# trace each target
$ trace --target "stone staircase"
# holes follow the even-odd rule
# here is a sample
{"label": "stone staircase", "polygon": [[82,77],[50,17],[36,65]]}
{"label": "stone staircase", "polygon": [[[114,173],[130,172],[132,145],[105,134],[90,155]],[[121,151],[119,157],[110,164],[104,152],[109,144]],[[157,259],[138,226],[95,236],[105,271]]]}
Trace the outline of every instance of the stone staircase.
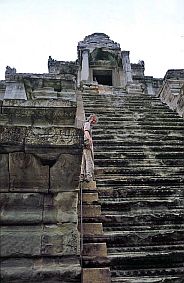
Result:
{"label": "stone staircase", "polygon": [[[85,239],[86,243],[107,243],[107,259],[106,266],[109,265],[111,270],[111,282],[138,283],[184,283],[184,277],[184,120],[160,102],[158,98],[145,95],[139,87],[130,86],[127,91],[112,88],[112,93],[96,93],[85,90],[83,98],[86,115],[93,113],[98,115],[98,124],[94,127],[93,135],[95,154],[95,172],[99,202],[101,206],[101,214],[97,219],[103,223],[103,234]],[[95,262],[91,261],[92,268]]]}

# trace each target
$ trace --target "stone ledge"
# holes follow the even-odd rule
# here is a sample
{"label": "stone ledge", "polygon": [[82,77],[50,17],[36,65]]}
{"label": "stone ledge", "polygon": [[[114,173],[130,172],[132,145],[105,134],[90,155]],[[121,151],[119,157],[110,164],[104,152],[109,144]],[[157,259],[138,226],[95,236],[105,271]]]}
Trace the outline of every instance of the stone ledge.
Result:
{"label": "stone ledge", "polygon": [[87,190],[95,190],[96,188],[96,181],[84,182],[86,181],[82,182],[81,183],[81,188]]}
{"label": "stone ledge", "polygon": [[107,257],[107,248],[106,243],[88,243],[83,245],[83,256],[102,257]]}
{"label": "stone ledge", "polygon": [[94,202],[97,202],[98,200],[98,193],[83,193],[82,195],[82,199],[83,203],[90,204]]}
{"label": "stone ledge", "polygon": [[85,236],[90,235],[90,236],[95,235],[102,235],[103,233],[103,227],[102,223],[83,223],[83,233]]}
{"label": "stone ledge", "polygon": [[109,283],[111,282],[110,278],[110,269],[108,268],[84,268],[82,274],[83,283]]}
{"label": "stone ledge", "polygon": [[101,214],[101,205],[83,205],[83,218],[87,218],[85,217],[90,218],[88,217],[94,218],[99,217]]}
{"label": "stone ledge", "polygon": [[74,257],[70,258],[71,257],[59,258],[50,258],[44,257],[46,258],[30,259],[26,258],[20,259],[4,259],[1,264],[1,283],[26,283],[24,282],[42,283],[44,278],[44,283],[51,283],[49,282],[55,283],[64,282],[68,283],[70,282],[81,283],[81,269],[78,258]]}

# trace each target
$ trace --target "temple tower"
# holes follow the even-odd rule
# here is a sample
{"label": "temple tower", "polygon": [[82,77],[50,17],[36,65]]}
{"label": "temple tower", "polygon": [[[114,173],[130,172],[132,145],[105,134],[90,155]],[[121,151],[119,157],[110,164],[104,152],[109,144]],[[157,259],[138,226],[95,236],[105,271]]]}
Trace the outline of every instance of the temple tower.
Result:
{"label": "temple tower", "polygon": [[129,58],[129,51],[121,51],[120,44],[115,42],[109,38],[109,36],[103,33],[95,33],[85,37],[84,40],[78,43],[78,60],[79,64],[78,77],[78,85],[82,81],[91,83],[96,82],[100,84],[118,87],[126,86],[126,84],[132,82],[132,77],[131,66]]}

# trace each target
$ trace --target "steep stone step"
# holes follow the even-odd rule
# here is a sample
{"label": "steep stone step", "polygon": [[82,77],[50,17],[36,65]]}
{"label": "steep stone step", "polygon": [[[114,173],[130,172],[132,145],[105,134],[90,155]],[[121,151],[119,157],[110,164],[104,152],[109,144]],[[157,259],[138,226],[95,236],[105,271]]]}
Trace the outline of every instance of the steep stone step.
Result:
{"label": "steep stone step", "polygon": [[[94,136],[95,152],[103,151],[108,152],[110,153],[111,149],[113,154],[113,151],[118,152],[123,149],[125,150],[132,149],[141,149],[145,151],[157,149],[157,148],[161,150],[169,148],[169,151],[174,149],[177,151],[177,148],[183,150],[184,148],[183,142],[182,139],[176,137],[175,139],[167,140],[168,139],[162,141],[162,143],[167,143],[164,145],[160,144],[148,136],[142,135],[142,139],[141,137],[140,140],[138,136],[134,137],[132,137],[124,135],[114,135],[114,139],[112,139],[112,137],[107,135],[107,139],[104,138],[106,138],[106,134],[104,134],[104,137],[100,136],[96,139]],[[121,138],[126,140],[126,142],[121,142]],[[143,144],[144,139],[148,141]],[[139,139],[139,144],[137,144],[137,143]],[[172,143],[173,140],[173,145]]]}
{"label": "steep stone step", "polygon": [[166,120],[168,121],[161,119],[157,121],[149,119],[150,120],[146,119],[146,121],[138,119],[137,118],[136,123],[132,121],[130,117],[125,117],[127,118],[122,120],[121,116],[120,118],[115,121],[115,119],[109,119],[108,117],[106,118],[100,118],[98,124],[99,125],[95,128],[100,128],[107,124],[107,120],[108,121],[108,125],[115,126],[117,127],[122,125],[127,126],[131,125],[132,124],[136,124],[140,126],[143,126],[143,128],[147,126],[154,127],[158,126],[161,127],[166,127],[166,129],[169,127],[174,127],[174,129],[177,125],[177,127],[181,126],[182,127],[184,126],[184,122],[182,121],[174,121]]}
{"label": "steep stone step", "polygon": [[81,267],[79,261],[74,258],[76,257],[65,257],[44,257],[41,261],[39,257],[37,258],[15,258],[17,257],[12,258],[10,262],[6,260],[2,259],[1,266],[1,279],[2,279],[1,283],[11,283],[18,282],[22,283],[29,282],[38,283],[47,282],[51,282],[55,283],[60,282],[65,282],[69,278],[73,282],[77,283],[81,283]]}
{"label": "steep stone step", "polygon": [[184,174],[184,170],[183,166],[162,166],[155,162],[155,164],[153,163],[152,165],[151,162],[148,168],[148,164],[143,164],[145,165],[140,164],[136,164],[132,163],[133,164],[128,164],[124,167],[120,167],[116,166],[110,167],[101,166],[97,167],[96,165],[95,172],[96,176],[98,176],[106,174],[106,175],[110,174],[126,174],[130,175],[135,174],[135,175],[143,173],[148,174],[154,174],[152,173],[159,175],[167,175],[169,174],[174,175],[178,173]]}
{"label": "steep stone step", "polygon": [[[184,148],[184,141],[182,140],[169,140],[171,139],[165,140],[160,140],[158,141],[153,139],[150,141],[151,140],[141,141],[138,136],[136,141],[135,137],[134,135],[134,140],[130,139],[130,137],[125,140],[122,140],[120,145],[116,146],[116,145],[106,145],[105,144],[101,145],[96,145],[95,150],[95,152],[101,151],[104,152],[111,150],[117,152],[121,151],[121,149],[127,149],[125,150],[132,149],[139,149],[140,147],[144,149],[144,150],[148,149],[161,148],[159,149],[166,148],[172,148],[170,149],[177,148]],[[105,139],[108,140],[114,138],[114,134],[110,134],[106,134],[102,135],[96,134],[93,139],[96,144],[96,141]],[[123,135],[118,134],[120,135],[116,135],[116,138],[121,138],[123,139]]]}
{"label": "steep stone step", "polygon": [[127,199],[120,198],[116,200],[105,199],[101,199],[101,202],[102,210],[106,212],[107,215],[108,211],[112,212],[117,211],[119,214],[119,211],[124,212],[128,212],[132,213],[135,211],[142,211],[142,207],[144,207],[144,212],[153,211],[162,211],[174,209],[182,209],[184,206],[184,199],[180,199],[173,197],[165,199],[161,199],[157,198],[153,199],[147,198],[149,199],[145,198],[141,197],[143,198],[132,199],[131,197],[131,199],[125,198]]}
{"label": "steep stone step", "polygon": [[[121,223],[118,224],[116,223],[112,225],[109,225],[103,224],[104,226],[104,232],[119,232],[123,230],[124,232],[129,231],[139,231],[137,232],[148,230],[157,230],[165,228],[172,230],[178,229],[182,228],[179,226],[183,224],[183,220],[182,223],[176,224],[177,225],[173,224],[173,225],[166,223],[168,224],[155,225],[151,223],[145,223],[139,226],[135,226],[137,225],[135,224],[131,226],[125,226],[121,225]],[[119,251],[118,244],[117,242],[116,247],[117,251]],[[178,212],[179,213],[180,213],[179,209]],[[151,229],[150,227],[151,224]],[[154,214],[154,211],[153,212]]]}
{"label": "steep stone step", "polygon": [[[86,223],[84,218],[83,220],[83,234],[85,237],[97,235],[102,235],[103,233],[103,227],[101,222],[99,223],[94,223],[90,220],[92,220],[90,216],[88,219],[89,219],[89,223]],[[96,220],[99,221],[99,220],[100,219]]]}
{"label": "steep stone step", "polygon": [[175,230],[171,229],[167,229],[167,227],[163,227],[166,229],[145,229],[144,231],[140,230],[136,230],[122,231],[105,231],[103,235],[87,237],[85,237],[86,244],[88,242],[100,243],[101,242],[106,242],[108,248],[115,247],[141,247],[148,246],[171,245],[184,245],[184,230],[179,227]]}
{"label": "steep stone step", "polygon": [[[110,282],[110,269],[106,267],[108,263],[107,256],[107,247],[105,242],[91,242],[91,238],[97,237],[103,235],[103,226],[101,222],[99,222],[99,218],[101,215],[101,206],[99,202],[98,194],[95,180],[90,182],[81,182],[80,184],[81,190],[80,195],[81,197],[79,201],[79,230],[81,234],[81,250],[82,282],[86,283],[93,282],[99,283],[100,282]],[[91,278],[91,274],[93,274],[93,278]]]}
{"label": "steep stone step", "polygon": [[172,112],[164,111],[160,111],[156,110],[152,111],[149,109],[140,111],[137,109],[130,109],[122,110],[123,108],[116,109],[116,111],[114,111],[114,108],[108,107],[105,108],[105,109],[98,107],[94,107],[89,108],[87,113],[86,111],[86,116],[87,118],[90,114],[96,112],[94,113],[100,116],[104,113],[108,116],[108,117],[114,114],[118,113],[119,116],[127,118],[134,118],[135,120],[136,121],[141,114],[146,119],[147,117],[154,118],[154,117],[158,119],[164,120],[166,118],[172,118],[176,119],[178,118],[178,121],[182,121],[181,118],[182,120],[181,116],[179,119],[176,113]]}
{"label": "steep stone step", "polygon": [[[171,267],[173,262],[174,264],[183,263],[184,259],[184,250],[179,250],[175,249],[174,251],[158,251],[130,252],[126,252],[115,254],[109,254],[108,258],[110,261],[110,265],[117,268],[123,266],[126,270],[126,268],[131,266],[134,267],[138,264],[139,264],[140,268],[147,268],[151,267],[152,268],[157,266],[159,267],[161,263],[167,266],[166,264],[169,260]],[[147,259],[145,262],[145,258]]]}
{"label": "steep stone step", "polygon": [[[112,129],[117,129],[121,131],[126,131],[134,129],[135,130],[142,131],[147,130],[148,132],[148,133],[153,130],[154,131],[159,133],[159,131],[165,133],[167,132],[165,131],[176,131],[178,132],[184,130],[184,125],[179,126],[175,125],[171,126],[165,126],[164,124],[164,127],[159,125],[155,125],[155,126],[151,124],[152,125],[141,125],[134,123],[128,125],[123,123],[115,125],[114,123],[110,124],[112,123],[107,124],[107,122],[105,122],[103,127],[104,131],[105,129],[109,129],[109,127],[110,125]],[[97,130],[103,126],[98,125],[96,128]]]}
{"label": "steep stone step", "polygon": [[[132,108],[128,108],[123,110],[123,105],[121,108],[120,105],[118,109],[116,106],[116,111],[118,111],[122,116],[127,115],[130,117],[135,117],[135,113],[136,111],[140,114],[145,115],[143,116],[148,115],[149,117],[153,117],[156,116],[157,118],[174,117],[174,118],[178,117],[177,114],[176,114],[170,110],[170,111],[165,109],[163,112],[161,109],[144,109]],[[94,104],[92,107],[88,106],[88,110],[86,113],[87,116],[91,113],[99,114],[104,112],[104,111],[103,107],[94,106]],[[105,108],[106,109],[105,113],[111,115],[109,114],[114,113],[114,109],[113,111],[112,106],[110,108],[110,106]]]}
{"label": "steep stone step", "polygon": [[141,251],[150,252],[160,252],[164,250],[168,251],[166,252],[171,252],[175,250],[182,251],[182,252],[184,251],[184,247],[183,244],[178,244],[176,245],[155,245],[149,246],[149,245],[144,246],[140,246],[136,247],[135,246],[131,247],[113,247],[108,247],[108,250],[109,254],[113,255],[117,253],[118,251],[122,254],[125,253],[129,253],[131,252],[136,253],[140,253]]}
{"label": "steep stone step", "polygon": [[117,198],[122,197],[126,198],[126,197],[130,198],[141,197],[151,197],[149,198],[156,197],[184,197],[184,192],[182,186],[176,184],[171,186],[170,184],[166,185],[155,185],[157,184],[149,185],[144,184],[142,185],[122,185],[124,186],[114,184],[110,186],[108,185],[104,186],[103,184],[99,184],[98,187],[98,193],[100,198],[106,197],[107,198]]}
{"label": "steep stone step", "polygon": [[110,269],[108,268],[83,268],[82,277],[82,282],[85,283],[109,283],[111,282],[110,277]]}
{"label": "steep stone step", "polygon": [[121,212],[117,214],[112,213],[114,212],[109,212],[103,211],[103,212],[100,218],[103,224],[104,230],[108,232],[108,228],[111,229],[118,230],[119,227],[122,230],[127,230],[134,227],[136,230],[143,226],[147,226],[147,229],[154,226],[154,227],[158,229],[157,227],[161,228],[161,227],[166,225],[170,225],[176,229],[177,225],[182,225],[184,222],[184,212],[181,212],[177,209],[173,209],[170,211],[163,210],[159,211],[152,211],[151,214],[149,210],[146,214],[146,211],[132,211],[131,213],[127,212]]}
{"label": "steep stone step", "polygon": [[[171,110],[170,109],[165,107],[164,105],[160,104],[146,103],[145,102],[143,103],[140,101],[136,103],[135,102],[127,101],[129,102],[120,100],[119,103],[118,107],[123,107],[126,109],[123,111],[139,109],[139,111],[143,110],[144,109],[148,109],[146,108],[150,107],[152,111],[155,110],[163,110],[163,112],[171,112]],[[95,108],[99,108],[103,107],[103,101],[96,101],[94,106],[94,102],[86,101],[87,106],[89,111],[90,108],[95,106]],[[108,109],[113,106],[117,106],[118,105],[113,105],[113,102],[112,104],[108,106]]]}
{"label": "steep stone step", "polygon": [[173,185],[179,185],[183,186],[184,184],[184,176],[179,176],[178,178],[174,177],[167,177],[143,176],[129,176],[128,178],[125,176],[112,176],[111,179],[108,175],[108,178],[105,176],[98,178],[98,182],[101,186],[103,184],[104,186],[121,185],[119,186],[126,185],[168,185],[172,186]]}
{"label": "steep stone step", "polygon": [[162,147],[164,148],[156,147],[151,147],[153,148],[145,147],[140,147],[136,149],[129,148],[129,150],[123,149],[120,150],[116,152],[117,151],[105,152],[101,152],[99,151],[95,153],[96,158],[99,159],[105,159],[109,158],[111,159],[124,158],[127,156],[129,157],[138,155],[136,156],[139,158],[151,157],[150,158],[150,159],[157,158],[165,158],[163,157],[169,158],[167,157],[171,158],[171,156],[175,158],[176,158],[177,154],[179,158],[184,158],[184,150],[183,146],[179,147]]}
{"label": "steep stone step", "polygon": [[104,232],[104,236],[102,240],[106,239],[107,247],[119,246],[130,247],[137,247],[157,245],[163,245],[162,243],[169,245],[171,245],[184,244],[184,228],[179,227],[175,230],[165,227],[161,229],[146,229],[143,231],[139,230],[119,231],[108,231]]}
{"label": "steep stone step", "polygon": [[150,97],[141,93],[142,89],[131,86],[128,94],[124,92],[118,94],[118,89],[113,94],[95,95],[86,94],[84,101],[86,115],[96,113],[98,117],[98,123],[93,130],[93,137],[95,152],[95,169],[101,213],[100,220],[103,224],[104,234],[97,237],[86,238],[86,242],[107,242],[108,256],[111,266],[112,282],[139,283],[171,282],[184,283],[180,280],[184,259],[184,215],[183,211],[184,203],[183,189],[184,185],[184,120],[160,102],[158,98]]}
{"label": "steep stone step", "polygon": [[[148,156],[143,157],[145,158],[140,157],[136,154],[137,155],[129,155],[130,157],[130,159],[127,158],[127,154],[126,157],[120,159],[116,158],[110,159],[99,159],[95,160],[95,165],[99,167],[102,166],[100,167],[112,166],[110,167],[116,166],[123,167],[127,165],[128,164],[138,164],[143,165],[147,164],[149,167],[149,163],[150,164],[154,166],[156,161],[155,162],[155,158],[149,159]],[[183,166],[184,164],[184,158],[178,158],[181,156],[178,154],[177,159],[173,159],[177,157],[175,156],[171,156],[164,158],[163,157],[158,159],[157,162],[157,164],[170,165]]]}
{"label": "steep stone step", "polygon": [[180,177],[180,175],[184,175],[184,168],[182,167],[161,167],[161,165],[159,169],[159,167],[149,166],[147,169],[147,166],[141,167],[143,166],[138,165],[134,167],[134,164],[132,167],[131,164],[125,168],[121,167],[117,167],[115,166],[106,168],[100,167],[102,168],[96,168],[95,172],[96,174],[96,179],[99,179],[102,175],[102,177],[107,176],[111,176],[113,175],[115,177],[119,175],[122,175],[127,177],[130,176],[140,176],[138,175],[145,176],[158,176],[163,177],[161,176],[167,177],[165,176],[172,177]]}
{"label": "steep stone step", "polygon": [[[138,274],[138,276],[136,277],[116,277],[111,277],[111,282],[114,283],[183,283],[183,276],[174,276],[166,275],[168,276],[162,275],[164,276],[158,276],[156,275],[155,277],[151,276],[143,276],[141,275],[141,271],[137,271],[133,272]],[[150,275],[152,272],[153,271],[150,271]]]}

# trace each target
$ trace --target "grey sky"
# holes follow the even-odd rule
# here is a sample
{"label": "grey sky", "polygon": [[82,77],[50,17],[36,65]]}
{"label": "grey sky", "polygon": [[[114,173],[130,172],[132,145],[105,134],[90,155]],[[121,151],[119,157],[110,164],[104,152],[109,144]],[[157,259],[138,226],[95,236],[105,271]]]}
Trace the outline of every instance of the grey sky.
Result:
{"label": "grey sky", "polygon": [[111,39],[121,44],[121,50],[130,50],[130,59],[132,63],[136,63],[140,60],[145,60],[145,74],[157,77],[163,77],[168,69],[174,69],[184,68],[184,0],[0,0],[0,79],[4,79],[4,73],[7,65],[17,68],[17,72],[29,72],[40,73],[47,72],[47,62],[49,55],[58,60],[77,60],[77,43],[87,35],[96,32],[103,32],[109,35]]}

